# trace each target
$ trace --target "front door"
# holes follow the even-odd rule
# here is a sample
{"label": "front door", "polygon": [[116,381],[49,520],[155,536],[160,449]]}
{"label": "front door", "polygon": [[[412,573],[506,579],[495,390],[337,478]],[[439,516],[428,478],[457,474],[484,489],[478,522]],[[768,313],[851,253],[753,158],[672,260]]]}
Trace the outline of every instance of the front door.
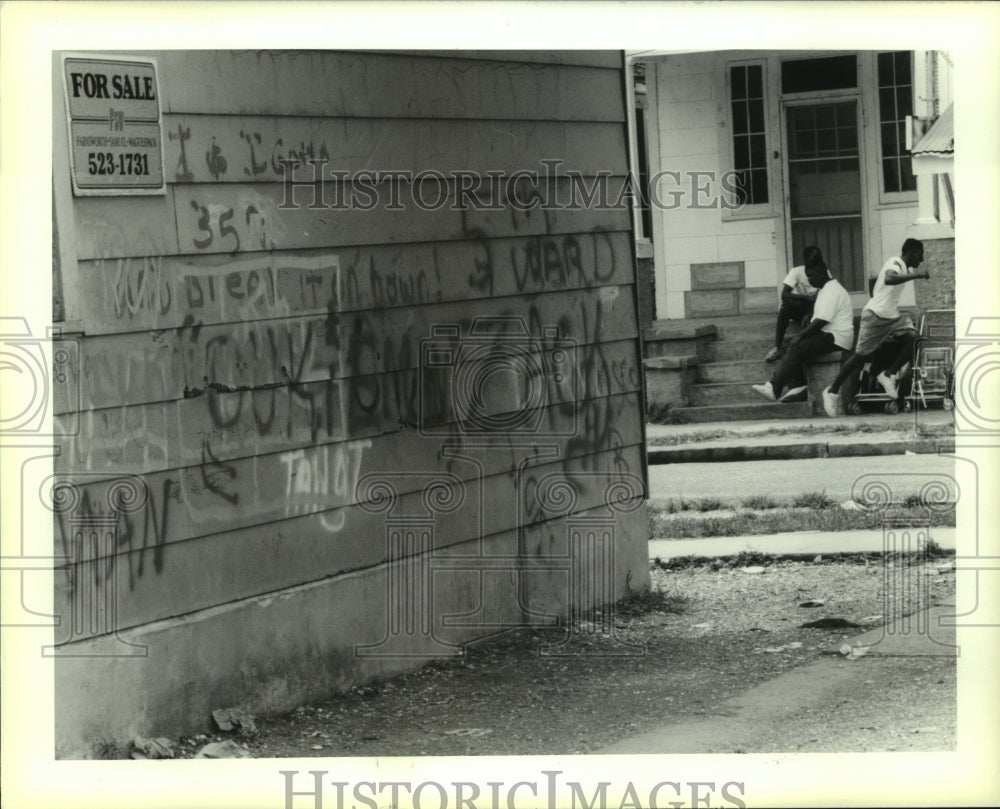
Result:
{"label": "front door", "polygon": [[793,264],[801,264],[804,247],[812,245],[819,247],[832,273],[850,292],[866,290],[863,237],[862,202],[857,103],[850,100],[790,105],[785,106],[788,165],[788,206]]}

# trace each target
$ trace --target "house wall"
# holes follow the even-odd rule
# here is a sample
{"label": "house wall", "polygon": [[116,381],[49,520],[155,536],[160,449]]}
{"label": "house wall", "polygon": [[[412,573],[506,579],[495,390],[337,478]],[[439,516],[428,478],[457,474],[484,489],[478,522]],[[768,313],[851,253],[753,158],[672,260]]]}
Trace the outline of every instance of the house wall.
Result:
{"label": "house wall", "polygon": [[915,292],[916,304],[921,311],[932,310],[952,310],[956,309],[955,284],[955,238],[945,238],[943,239],[924,239],[924,262],[921,269],[927,269],[931,278],[917,282]]}
{"label": "house wall", "polygon": [[[781,151],[780,59],[801,53],[761,51],[683,54],[647,58],[647,82],[650,123],[659,170],[680,172],[681,183],[668,176],[658,185],[664,205],[654,207],[654,243],[657,319],[724,315],[777,310],[781,278],[802,258],[792,255],[785,206],[776,202],[785,199],[784,159],[772,159],[769,179],[771,206],[753,213],[728,210],[719,200],[724,191],[719,180],[708,180],[708,173],[717,178],[731,167],[726,70],[728,61],[760,59],[766,64],[768,153]],[[866,269],[877,271],[887,257],[897,254],[917,214],[916,200],[885,199],[879,192],[878,137],[874,53],[862,53],[858,80],[866,125],[862,131]],[[699,266],[721,263],[740,268],[740,284],[725,291],[697,293]],[[858,308],[867,300],[867,292],[852,295]],[[913,305],[913,291],[905,290],[902,305]],[[692,179],[691,172],[705,173]]]}
{"label": "house wall", "polygon": [[[98,742],[191,732],[208,724],[211,709],[239,705],[255,713],[286,709],[315,696],[455,652],[455,644],[511,626],[551,621],[580,600],[575,576],[611,567],[605,601],[647,581],[644,434],[631,223],[625,210],[458,210],[449,204],[424,212],[408,201],[397,211],[385,186],[372,211],[315,206],[311,187],[295,191],[298,208],[286,209],[280,157],[329,156],[329,170],[540,171],[542,158],[561,158],[566,170],[627,172],[624,85],[618,53],[197,52],[144,53],[157,59],[168,192],[163,196],[73,198],[69,187],[61,70],[54,68],[55,186],[63,330],[75,335],[80,354],[66,370],[77,394],[56,403],[64,434],[55,474],[76,496],[56,504],[55,549],[70,561],[56,570],[56,610],[62,616],[56,663],[57,755],[88,756]],[[458,423],[472,411],[456,368],[484,398],[490,415],[520,409],[512,389],[532,385],[538,420],[510,430],[466,432]],[[506,318],[529,334],[501,341],[515,353],[476,355],[469,331],[480,317]],[[457,348],[455,369],[428,369],[426,350]],[[587,542],[606,551],[573,572]],[[458,329],[453,338],[430,339],[439,325]],[[388,623],[393,605],[401,610],[403,625]],[[325,201],[346,190],[331,181]]]}

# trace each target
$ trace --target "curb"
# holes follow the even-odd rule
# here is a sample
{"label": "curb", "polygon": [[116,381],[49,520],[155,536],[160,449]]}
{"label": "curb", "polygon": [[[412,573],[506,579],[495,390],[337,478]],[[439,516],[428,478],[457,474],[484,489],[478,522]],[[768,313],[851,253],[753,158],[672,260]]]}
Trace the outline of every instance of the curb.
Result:
{"label": "curb", "polygon": [[853,457],[866,456],[903,455],[907,453],[923,454],[954,453],[954,439],[907,439],[894,441],[837,443],[819,442],[806,442],[769,445],[734,445],[709,447],[689,446],[650,449],[647,453],[648,463],[652,465],[679,463],[719,462]]}

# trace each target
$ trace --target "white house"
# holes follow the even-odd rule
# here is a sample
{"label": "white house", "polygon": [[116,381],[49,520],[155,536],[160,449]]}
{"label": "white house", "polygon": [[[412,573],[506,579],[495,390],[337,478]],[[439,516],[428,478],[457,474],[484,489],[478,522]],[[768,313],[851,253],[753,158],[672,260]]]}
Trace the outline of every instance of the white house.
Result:
{"label": "white house", "polygon": [[818,244],[834,274],[848,288],[857,308],[867,300],[867,278],[911,236],[925,241],[927,266],[937,270],[934,284],[922,292],[907,288],[902,304],[924,305],[912,296],[927,295],[929,308],[954,307],[954,197],[950,171],[953,149],[951,56],[941,51],[724,51],[688,53],[632,52],[628,59],[644,66],[644,83],[635,83],[640,136],[632,159],[648,178],[648,210],[636,212],[637,254],[653,263],[654,319],[707,318],[776,311],[781,280],[808,244]]}

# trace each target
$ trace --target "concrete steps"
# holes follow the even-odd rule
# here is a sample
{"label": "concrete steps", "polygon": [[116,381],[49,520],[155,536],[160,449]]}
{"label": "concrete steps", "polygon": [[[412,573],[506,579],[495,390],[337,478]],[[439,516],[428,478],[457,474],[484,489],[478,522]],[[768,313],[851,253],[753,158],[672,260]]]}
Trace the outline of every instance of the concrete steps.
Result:
{"label": "concrete steps", "polygon": [[742,360],[717,362],[701,364],[698,369],[698,383],[735,383],[739,382],[748,383],[760,383],[769,379],[773,372],[776,363],[768,363],[760,359],[755,360]]}
{"label": "concrete steps", "polygon": [[762,339],[773,340],[777,312],[775,308],[775,313],[767,315],[749,315],[716,319],[711,322],[715,327],[718,341],[753,339]]}
{"label": "concrete steps", "polygon": [[786,404],[769,402],[757,396],[757,401],[750,403],[746,402],[701,406],[678,407],[674,412],[681,419],[689,423],[782,419],[787,418],[809,418],[812,413],[809,402],[799,402]]}
{"label": "concrete steps", "polygon": [[[752,390],[751,385],[768,381],[776,366],[763,360],[772,348],[776,313],[658,323],[646,332],[647,357],[672,357],[679,363],[674,387],[668,388],[660,377],[652,387],[663,400],[683,403],[681,407],[673,406],[671,412],[680,420],[694,423],[764,419],[803,418],[811,416],[811,405],[805,401],[785,404],[769,402]],[[788,339],[801,331],[797,324],[789,324]],[[647,365],[647,373],[666,373],[666,366],[655,371]]]}
{"label": "concrete steps", "polygon": [[[750,388],[753,383],[745,381],[733,382],[696,384],[689,388],[690,402],[691,406],[701,406],[735,404],[755,404],[766,400]],[[763,379],[755,379],[754,383],[766,382],[767,376]]]}
{"label": "concrete steps", "polygon": [[757,360],[763,362],[764,358],[774,345],[773,338],[757,338],[748,339],[736,339],[718,340],[709,345],[709,360],[713,362],[729,362]]}

